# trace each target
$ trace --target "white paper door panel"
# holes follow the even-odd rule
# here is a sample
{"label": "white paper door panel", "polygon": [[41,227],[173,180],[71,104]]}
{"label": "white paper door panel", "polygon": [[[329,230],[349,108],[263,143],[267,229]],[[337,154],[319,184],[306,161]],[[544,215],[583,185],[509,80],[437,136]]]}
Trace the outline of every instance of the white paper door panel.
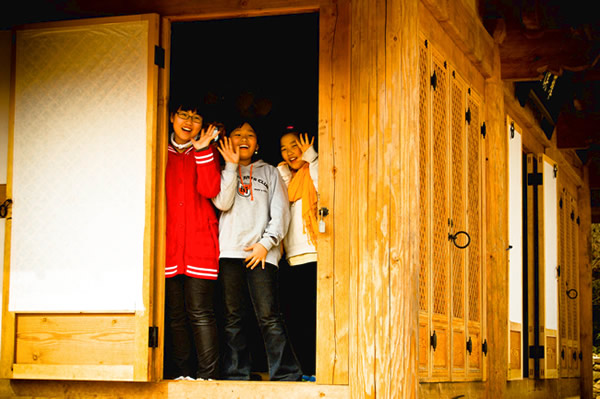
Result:
{"label": "white paper door panel", "polygon": [[13,211],[10,268],[9,310],[17,312],[88,311],[133,311],[143,309],[142,296],[147,136],[147,115],[148,21],[135,21],[126,23],[93,25],[17,32],[13,164]]}
{"label": "white paper door panel", "polygon": [[508,253],[509,257],[509,321],[522,324],[523,322],[523,262],[523,213],[522,206],[523,202],[522,179],[522,151],[521,136],[520,132],[514,131],[514,135],[509,141],[509,205],[509,244],[511,248]]}
{"label": "white paper door panel", "polygon": [[544,202],[544,215],[539,215],[544,217],[544,250],[545,280],[544,284],[545,290],[545,329],[558,330],[558,277],[557,273],[558,259],[558,234],[557,225],[558,221],[557,196],[557,182],[554,171],[554,164],[546,161],[543,162],[543,172],[544,180],[543,184]]}

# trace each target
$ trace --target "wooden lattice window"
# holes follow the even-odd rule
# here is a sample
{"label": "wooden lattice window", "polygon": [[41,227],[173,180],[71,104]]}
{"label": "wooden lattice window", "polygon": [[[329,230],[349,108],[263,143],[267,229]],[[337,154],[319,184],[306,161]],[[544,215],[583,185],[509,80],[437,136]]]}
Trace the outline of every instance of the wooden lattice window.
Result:
{"label": "wooden lattice window", "polygon": [[484,331],[483,320],[484,304],[482,267],[484,234],[482,222],[483,198],[483,152],[481,128],[483,123],[481,99],[441,53],[441,52],[421,37],[419,60],[420,103],[419,146],[420,219],[419,256],[419,375],[426,381],[474,380],[482,379],[484,375]]}
{"label": "wooden lattice window", "polygon": [[578,243],[579,223],[576,197],[563,185],[561,185],[558,207],[558,230],[560,275],[559,276],[559,303],[560,373],[560,377],[578,377],[580,373],[579,318],[579,301],[578,294],[579,290],[578,277]]}
{"label": "wooden lattice window", "polygon": [[[427,166],[430,161],[429,155],[430,144],[428,140],[429,122],[429,82],[428,53],[426,42],[423,38],[420,42],[419,56],[419,176],[420,220],[426,220],[429,213],[429,170]],[[428,375],[428,365],[430,361],[429,345],[429,286],[430,282],[429,273],[429,234],[429,223],[421,223],[419,241],[419,344],[420,352],[425,354],[418,359],[419,374]]]}

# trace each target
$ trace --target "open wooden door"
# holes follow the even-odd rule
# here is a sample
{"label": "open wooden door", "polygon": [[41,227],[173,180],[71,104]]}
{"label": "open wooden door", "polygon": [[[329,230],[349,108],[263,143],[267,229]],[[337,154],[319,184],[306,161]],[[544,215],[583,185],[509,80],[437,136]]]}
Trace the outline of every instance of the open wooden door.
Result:
{"label": "open wooden door", "polygon": [[509,216],[508,223],[509,245],[508,265],[509,273],[508,289],[509,294],[508,305],[508,379],[523,379],[523,333],[524,318],[523,311],[523,204],[522,138],[521,129],[511,118],[507,117],[508,167]]}
{"label": "open wooden door", "polygon": [[156,129],[158,70],[155,60],[159,20],[157,15],[82,20],[32,25],[15,30],[14,37],[8,165],[7,197],[13,200],[12,213],[7,220],[4,265],[1,374],[3,378],[24,379],[145,381],[149,380],[153,336],[151,298],[153,281],[155,233]]}
{"label": "open wooden door", "polygon": [[559,296],[558,285],[558,233],[557,229],[558,215],[558,188],[557,184],[558,168],[556,163],[544,154],[528,154],[527,158],[528,178],[528,225],[533,229],[528,236],[529,264],[533,265],[529,270],[529,292],[533,292],[533,299],[529,303],[530,377],[549,378],[558,378],[558,321],[559,309],[558,300]]}

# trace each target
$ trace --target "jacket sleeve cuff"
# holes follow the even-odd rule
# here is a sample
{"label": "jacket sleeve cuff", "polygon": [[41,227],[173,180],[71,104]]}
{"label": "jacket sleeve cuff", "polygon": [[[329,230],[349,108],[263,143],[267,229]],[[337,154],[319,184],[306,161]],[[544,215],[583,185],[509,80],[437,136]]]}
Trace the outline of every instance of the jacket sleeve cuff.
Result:
{"label": "jacket sleeve cuff", "polygon": [[311,145],[302,155],[302,159],[305,161],[310,163],[316,160],[318,156],[318,153],[315,151],[313,146]]}
{"label": "jacket sleeve cuff", "polygon": [[225,170],[235,172],[237,169],[239,164],[235,163],[226,162],[225,165]]}
{"label": "jacket sleeve cuff", "polygon": [[268,236],[260,239],[258,243],[259,243],[263,246],[264,246],[267,251],[270,251],[272,247],[276,244],[275,242],[275,238],[273,237]]}
{"label": "jacket sleeve cuff", "polygon": [[206,150],[196,151],[194,154],[195,159],[197,165],[201,165],[211,163],[214,161],[214,154],[208,147]]}

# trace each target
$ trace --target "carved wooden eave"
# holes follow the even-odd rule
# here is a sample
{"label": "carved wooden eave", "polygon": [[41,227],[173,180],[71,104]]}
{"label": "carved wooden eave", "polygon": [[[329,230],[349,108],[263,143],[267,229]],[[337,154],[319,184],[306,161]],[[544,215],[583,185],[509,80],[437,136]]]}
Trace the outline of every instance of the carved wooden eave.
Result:
{"label": "carved wooden eave", "polygon": [[502,42],[499,46],[502,66],[502,79],[511,81],[534,80],[541,79],[546,71],[561,77],[564,71],[581,72],[591,69],[597,60],[598,55],[594,53],[594,43],[588,40],[581,35],[576,35],[563,30],[553,30],[532,32],[528,31],[519,30],[507,32]]}

